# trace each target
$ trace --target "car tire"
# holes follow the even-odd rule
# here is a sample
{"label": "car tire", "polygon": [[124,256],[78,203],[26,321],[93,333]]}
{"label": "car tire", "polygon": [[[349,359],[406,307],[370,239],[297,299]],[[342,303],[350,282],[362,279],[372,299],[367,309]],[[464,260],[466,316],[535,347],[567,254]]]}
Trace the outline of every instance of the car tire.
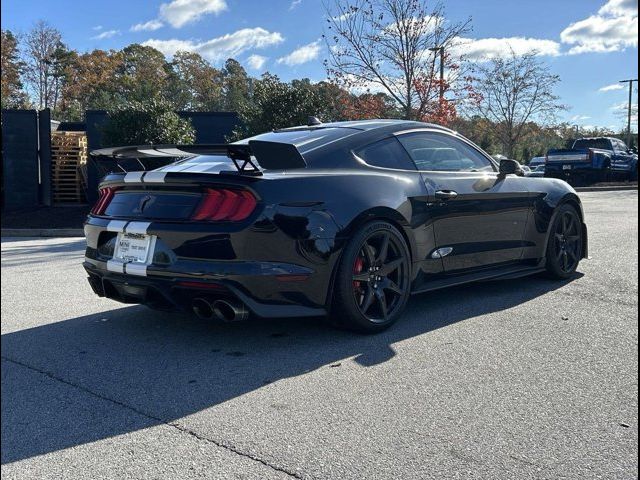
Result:
{"label": "car tire", "polygon": [[583,233],[582,222],[578,213],[574,207],[565,203],[559,207],[550,227],[546,255],[546,271],[549,277],[563,280],[573,276],[582,257],[583,247]]}
{"label": "car tire", "polygon": [[363,226],[349,241],[342,254],[336,273],[330,319],[334,325],[363,333],[377,333],[386,329],[398,320],[405,308],[410,292],[410,272],[411,264],[409,251],[405,239],[395,226],[385,221],[373,221]]}

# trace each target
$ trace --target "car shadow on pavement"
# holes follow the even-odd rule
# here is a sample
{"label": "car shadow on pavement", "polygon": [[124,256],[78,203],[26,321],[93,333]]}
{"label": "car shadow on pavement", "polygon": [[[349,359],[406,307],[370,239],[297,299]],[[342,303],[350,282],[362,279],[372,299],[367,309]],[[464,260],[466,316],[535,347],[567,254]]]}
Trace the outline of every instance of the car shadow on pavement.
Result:
{"label": "car shadow on pavement", "polygon": [[189,316],[155,312],[140,306],[125,307],[2,335],[2,464],[8,463],[170,422],[256,390],[281,379],[301,375],[351,358],[365,368],[382,363],[395,356],[394,344],[470,318],[508,309],[562,287],[571,281],[559,282],[535,278],[469,285],[412,297],[405,315],[393,328],[377,335],[369,336],[331,329],[322,319],[255,319],[239,324],[208,323]]}

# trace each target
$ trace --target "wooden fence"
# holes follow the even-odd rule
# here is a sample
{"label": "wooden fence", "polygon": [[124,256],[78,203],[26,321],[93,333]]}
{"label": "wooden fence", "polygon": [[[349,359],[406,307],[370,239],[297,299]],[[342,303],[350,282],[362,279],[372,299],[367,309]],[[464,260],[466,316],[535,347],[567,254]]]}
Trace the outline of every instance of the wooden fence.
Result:
{"label": "wooden fence", "polygon": [[85,202],[87,157],[87,137],[85,132],[51,132],[51,154],[53,197],[53,203],[78,203]]}

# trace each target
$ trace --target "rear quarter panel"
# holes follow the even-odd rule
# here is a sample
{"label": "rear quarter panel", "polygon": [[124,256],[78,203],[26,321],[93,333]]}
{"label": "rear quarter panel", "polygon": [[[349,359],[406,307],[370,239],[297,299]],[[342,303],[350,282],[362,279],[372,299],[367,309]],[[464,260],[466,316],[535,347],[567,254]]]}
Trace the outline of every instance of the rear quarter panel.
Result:
{"label": "rear quarter panel", "polygon": [[526,231],[525,238],[528,243],[523,255],[523,259],[540,259],[545,256],[550,226],[554,219],[555,212],[560,205],[568,203],[576,208],[583,222],[585,221],[581,201],[576,192],[569,184],[562,180],[550,178],[531,178],[525,177],[523,181],[533,197],[533,207]]}

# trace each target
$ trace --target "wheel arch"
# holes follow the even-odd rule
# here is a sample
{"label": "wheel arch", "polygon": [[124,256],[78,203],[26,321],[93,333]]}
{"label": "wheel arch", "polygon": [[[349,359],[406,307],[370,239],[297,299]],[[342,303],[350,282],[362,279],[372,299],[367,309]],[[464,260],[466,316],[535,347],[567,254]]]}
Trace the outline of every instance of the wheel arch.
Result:
{"label": "wheel arch", "polygon": [[389,207],[381,206],[368,209],[361,213],[353,219],[343,231],[346,238],[352,238],[355,233],[366,224],[372,221],[386,221],[398,229],[407,244],[411,261],[412,263],[416,253],[416,247],[415,240],[411,231],[409,224],[404,216],[399,212]]}
{"label": "wheel arch", "polygon": [[584,223],[584,213],[581,201],[577,195],[572,193],[568,193],[561,198],[556,207],[556,211],[561,205],[568,204],[574,207],[578,213],[580,218]]}
{"label": "wheel arch", "polygon": [[549,222],[543,250],[545,258],[553,226],[559,210],[564,205],[571,205],[576,211],[581,221],[583,233],[583,247],[582,258],[588,258],[588,242],[587,231],[585,223],[583,207],[581,202],[577,195],[573,193],[566,193],[557,203],[554,208],[554,210]]}
{"label": "wheel arch", "polygon": [[[352,238],[354,234],[367,224],[374,221],[385,221],[396,227],[404,239],[408,248],[410,259],[411,276],[413,276],[413,260],[416,255],[416,247],[415,240],[406,219],[396,210],[389,207],[380,206],[367,209],[355,217],[341,232],[341,236],[345,244]],[[330,279],[329,287],[326,300],[327,311],[330,313],[333,298],[333,294],[337,272],[341,263],[345,248],[343,244],[339,255],[334,264]]]}

